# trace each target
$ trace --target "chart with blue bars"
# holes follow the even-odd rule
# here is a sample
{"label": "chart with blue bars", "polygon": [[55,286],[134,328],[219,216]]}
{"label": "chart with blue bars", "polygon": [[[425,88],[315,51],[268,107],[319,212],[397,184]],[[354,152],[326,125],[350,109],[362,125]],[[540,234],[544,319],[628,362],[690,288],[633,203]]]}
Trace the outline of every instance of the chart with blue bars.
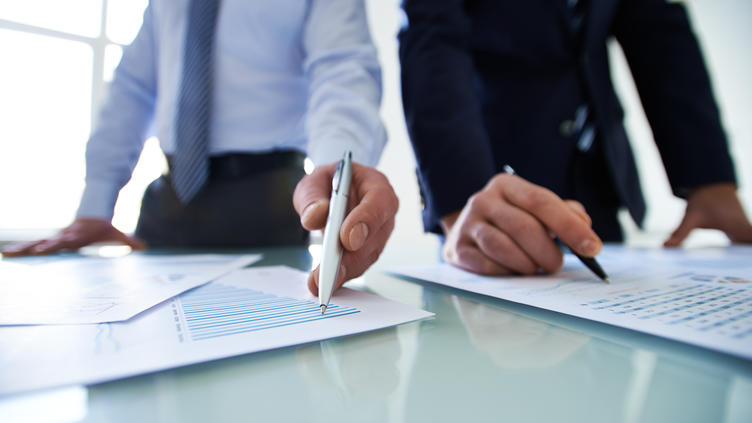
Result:
{"label": "chart with blue bars", "polygon": [[358,313],[359,309],[331,304],[323,315],[317,302],[284,297],[250,289],[221,284],[214,282],[195,289],[180,296],[178,300],[181,309],[188,334],[191,340],[198,341],[231,335],[262,330],[332,318]]}

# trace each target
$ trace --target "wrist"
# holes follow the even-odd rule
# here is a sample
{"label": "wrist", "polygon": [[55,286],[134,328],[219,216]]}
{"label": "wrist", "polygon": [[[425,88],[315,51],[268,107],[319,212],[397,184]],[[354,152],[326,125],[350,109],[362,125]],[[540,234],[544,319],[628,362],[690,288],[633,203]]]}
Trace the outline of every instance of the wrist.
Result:
{"label": "wrist", "polygon": [[698,186],[693,188],[688,194],[687,201],[690,202],[706,199],[706,198],[713,199],[717,199],[736,198],[737,186],[733,183],[713,183]]}

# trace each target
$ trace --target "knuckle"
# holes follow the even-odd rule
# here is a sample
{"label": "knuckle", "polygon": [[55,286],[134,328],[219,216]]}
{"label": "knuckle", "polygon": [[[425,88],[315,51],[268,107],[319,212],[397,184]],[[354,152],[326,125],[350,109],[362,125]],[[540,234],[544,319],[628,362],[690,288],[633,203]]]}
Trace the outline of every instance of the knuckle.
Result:
{"label": "knuckle", "polygon": [[471,211],[476,212],[480,211],[485,210],[487,202],[485,196],[481,193],[475,193],[468,199],[467,206]]}
{"label": "knuckle", "polygon": [[473,232],[473,237],[482,249],[487,250],[493,250],[499,247],[499,243],[497,239],[492,232],[486,227],[482,225],[478,225]]}
{"label": "knuckle", "polygon": [[390,204],[392,209],[395,214],[399,210],[400,202],[400,201],[396,194],[392,189],[391,191],[391,199]]}
{"label": "knuckle", "polygon": [[382,248],[376,248],[367,255],[366,260],[366,266],[369,266],[377,261],[381,254],[382,250]]}
{"label": "knuckle", "polygon": [[505,231],[509,233],[513,238],[517,239],[540,231],[539,224],[536,222],[529,219],[508,219],[506,222]]}
{"label": "knuckle", "polygon": [[521,194],[521,201],[526,209],[535,211],[543,208],[547,205],[552,201],[552,196],[550,192],[546,190],[542,189],[536,189],[534,190],[528,190]]}
{"label": "knuckle", "polygon": [[492,178],[487,185],[487,188],[494,187],[502,186],[509,181],[509,179],[511,175],[509,175],[505,173],[500,173],[498,174],[497,174],[493,177]]}
{"label": "knuckle", "polygon": [[457,246],[456,248],[452,249],[451,253],[453,258],[456,263],[469,263],[472,251],[471,247],[467,246]]}

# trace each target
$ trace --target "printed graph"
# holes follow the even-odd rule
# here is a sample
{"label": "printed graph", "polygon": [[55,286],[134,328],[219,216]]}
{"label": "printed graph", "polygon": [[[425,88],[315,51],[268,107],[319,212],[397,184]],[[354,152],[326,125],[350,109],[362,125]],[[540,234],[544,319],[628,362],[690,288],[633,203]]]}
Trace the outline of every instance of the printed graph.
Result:
{"label": "printed graph", "polygon": [[181,295],[178,300],[191,341],[197,341],[236,334],[244,333],[332,318],[357,313],[358,309],[330,304],[323,316],[317,302],[278,296],[259,291],[216,283],[210,283]]}

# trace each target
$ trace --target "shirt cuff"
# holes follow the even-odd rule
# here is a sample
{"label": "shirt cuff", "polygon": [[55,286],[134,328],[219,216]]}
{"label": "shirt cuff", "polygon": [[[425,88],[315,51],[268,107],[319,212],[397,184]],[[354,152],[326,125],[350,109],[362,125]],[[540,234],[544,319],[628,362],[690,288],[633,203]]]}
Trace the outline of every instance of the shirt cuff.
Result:
{"label": "shirt cuff", "polygon": [[103,218],[101,219],[111,220],[114,213],[114,207],[118,196],[119,190],[116,184],[97,181],[87,181],[76,216],[77,218],[86,217]]}
{"label": "shirt cuff", "polygon": [[380,142],[380,148],[372,148],[378,152],[371,151],[361,143],[355,142],[350,138],[340,137],[330,137],[325,142],[321,142],[309,144],[308,153],[309,157],[317,167],[323,165],[335,162],[343,158],[344,154],[348,150],[352,152],[352,158],[354,162],[373,167],[377,165],[384,142]]}

